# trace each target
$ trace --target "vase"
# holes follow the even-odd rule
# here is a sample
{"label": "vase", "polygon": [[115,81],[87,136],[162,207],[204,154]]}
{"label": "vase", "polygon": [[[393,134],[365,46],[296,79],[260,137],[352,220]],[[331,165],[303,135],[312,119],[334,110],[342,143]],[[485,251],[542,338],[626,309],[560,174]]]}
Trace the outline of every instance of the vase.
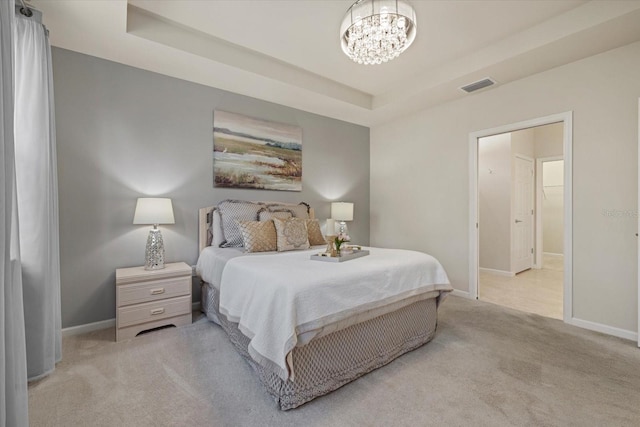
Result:
{"label": "vase", "polygon": [[335,240],[335,236],[329,235],[330,236],[326,236],[327,247],[325,251],[326,253],[330,254],[331,258],[336,256],[335,243],[334,238]]}

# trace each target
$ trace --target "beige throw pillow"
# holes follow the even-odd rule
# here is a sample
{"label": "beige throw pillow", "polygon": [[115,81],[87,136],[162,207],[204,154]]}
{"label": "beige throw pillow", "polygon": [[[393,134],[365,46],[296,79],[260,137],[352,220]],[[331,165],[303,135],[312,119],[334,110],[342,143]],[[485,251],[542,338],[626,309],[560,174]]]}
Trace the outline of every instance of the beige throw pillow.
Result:
{"label": "beige throw pillow", "polygon": [[296,218],[282,219],[274,218],[273,222],[275,226],[277,237],[277,251],[285,251],[303,249],[307,249],[310,247],[307,228],[306,219],[300,218]]}
{"label": "beige throw pillow", "polygon": [[238,221],[238,227],[241,232],[245,250],[247,252],[259,252],[276,251],[277,247],[277,239],[276,230],[273,221],[269,220],[270,221]]}
{"label": "beige throw pillow", "polygon": [[320,225],[318,219],[307,219],[306,222],[308,233],[309,243],[311,246],[320,245],[324,245],[327,243],[321,231]]}

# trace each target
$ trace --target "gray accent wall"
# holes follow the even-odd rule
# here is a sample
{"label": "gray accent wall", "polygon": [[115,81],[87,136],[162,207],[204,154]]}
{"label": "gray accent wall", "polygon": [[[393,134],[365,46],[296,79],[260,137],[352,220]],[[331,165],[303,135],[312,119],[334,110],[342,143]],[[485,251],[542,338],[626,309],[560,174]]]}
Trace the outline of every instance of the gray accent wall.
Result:
{"label": "gray accent wall", "polygon": [[[115,318],[115,268],[143,265],[148,226],[132,225],[136,198],[148,196],[170,197],[173,201],[176,224],[161,226],[165,244],[167,262],[180,261],[195,265],[198,255],[197,210],[225,199],[268,200],[291,202],[307,201],[316,211],[316,217],[322,221],[330,215],[330,202],[337,200],[354,202],[354,221],[348,225],[354,242],[369,245],[369,129],[364,127],[146,71],[66,50],[53,48],[53,65],[57,134],[59,190],[62,317],[63,328]],[[298,126],[303,128],[303,192],[292,192],[213,188],[212,131],[214,108]],[[194,279],[194,301],[199,301],[199,286]]]}

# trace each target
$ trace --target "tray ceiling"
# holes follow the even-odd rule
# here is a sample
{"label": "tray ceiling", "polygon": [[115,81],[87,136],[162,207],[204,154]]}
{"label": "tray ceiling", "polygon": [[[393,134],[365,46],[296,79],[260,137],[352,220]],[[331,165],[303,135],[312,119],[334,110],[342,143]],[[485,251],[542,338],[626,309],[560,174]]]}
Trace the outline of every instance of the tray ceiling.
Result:
{"label": "tray ceiling", "polygon": [[35,0],[30,3],[42,11],[53,45],[167,75],[367,126],[374,125],[468,95],[458,88],[488,76],[497,81],[493,88],[524,77],[614,48],[640,40],[640,1],[519,0],[515,1],[412,1],[418,20],[418,34],[413,45],[397,59],[383,65],[367,66],[355,64],[342,53],[339,42],[339,24],[352,1],[294,1],[86,0]]}

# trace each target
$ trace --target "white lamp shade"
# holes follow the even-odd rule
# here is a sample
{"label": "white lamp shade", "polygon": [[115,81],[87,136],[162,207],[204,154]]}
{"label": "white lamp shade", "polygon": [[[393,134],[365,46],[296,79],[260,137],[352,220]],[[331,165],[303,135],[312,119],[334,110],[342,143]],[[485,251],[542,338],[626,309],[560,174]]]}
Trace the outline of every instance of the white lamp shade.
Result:
{"label": "white lamp shade", "polygon": [[138,198],[137,201],[134,217],[133,224],[173,224],[175,223],[171,199],[169,198]]}
{"label": "white lamp shade", "polygon": [[343,221],[353,221],[354,204],[347,202],[332,202],[331,207],[331,217],[336,220]]}

